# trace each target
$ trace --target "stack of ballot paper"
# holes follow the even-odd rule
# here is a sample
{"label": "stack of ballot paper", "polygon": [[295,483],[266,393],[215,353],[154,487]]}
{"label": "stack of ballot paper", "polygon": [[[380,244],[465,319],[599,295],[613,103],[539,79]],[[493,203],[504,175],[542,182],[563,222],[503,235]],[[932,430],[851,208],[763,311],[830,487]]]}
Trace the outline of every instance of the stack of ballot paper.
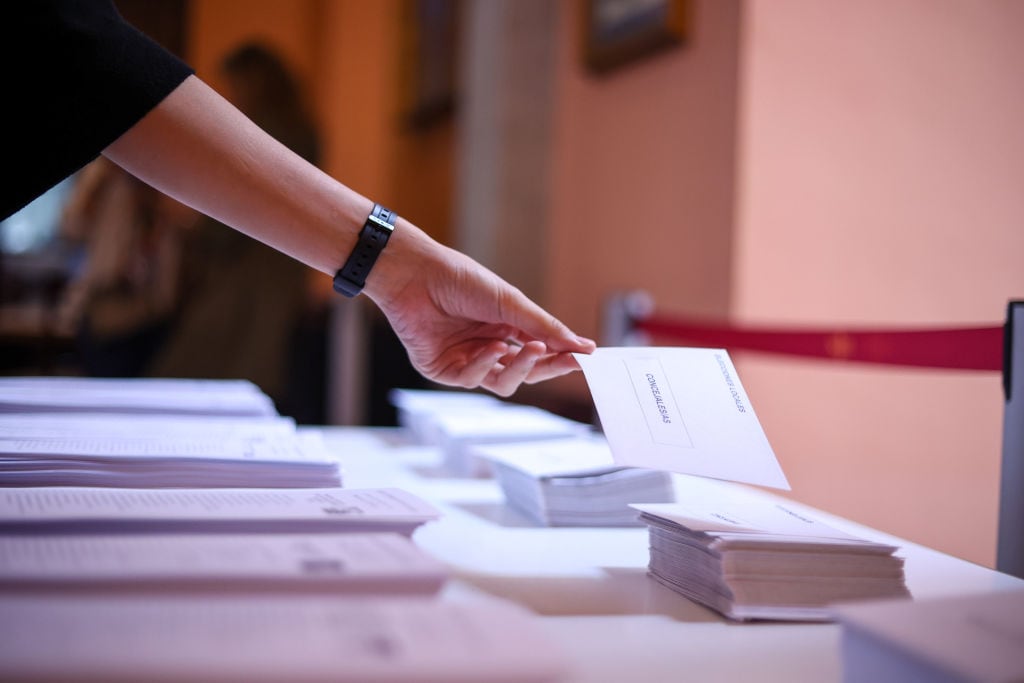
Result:
{"label": "stack of ballot paper", "polygon": [[672,504],[634,504],[650,531],[650,574],[662,584],[735,620],[763,619],[816,621],[831,619],[829,605],[837,602],[910,596],[905,584],[902,559],[893,555],[897,547],[861,539],[831,527],[798,511],[794,506],[738,492],[729,497],[705,496],[680,492],[680,502]]}
{"label": "stack of ballot paper", "polygon": [[48,436],[9,436],[0,431],[0,486],[95,486],[165,488],[170,487],[329,487],[342,485],[339,461],[326,450],[319,433],[307,433],[272,436],[243,436],[244,432],[228,433],[196,429],[193,436],[181,434],[110,436],[84,430],[80,435]]}
{"label": "stack of ballot paper", "polygon": [[578,436],[590,431],[590,426],[566,419],[539,408],[502,402],[491,396],[471,392],[394,389],[388,394],[392,404],[398,408],[400,424],[408,429],[414,440],[420,443],[438,446],[442,450],[445,468],[457,476],[483,477],[492,475],[491,463],[486,459],[475,456],[470,452],[475,445],[519,441],[529,441]]}
{"label": "stack of ballot paper", "polygon": [[389,400],[397,410],[398,424],[408,431],[414,442],[429,445],[438,445],[436,441],[438,436],[432,425],[435,415],[471,411],[483,408],[496,408],[502,403],[492,395],[463,391],[396,388],[389,391]]}
{"label": "stack of ballot paper", "polygon": [[326,534],[236,534],[223,536],[188,534],[136,535],[0,535],[0,593],[90,592],[127,593],[152,592],[285,593],[436,593],[446,579],[446,569],[402,535],[383,533]]}
{"label": "stack of ballot paper", "polygon": [[23,533],[55,534],[78,533],[255,533],[392,532],[410,535],[419,526],[438,517],[437,509],[410,493],[399,489],[181,489],[142,490],[137,488],[0,488],[0,534]]}
{"label": "stack of ballot paper", "polygon": [[491,463],[486,459],[473,455],[472,450],[476,445],[515,442],[523,442],[576,437],[590,433],[589,425],[570,420],[536,407],[500,403],[494,407],[435,415],[432,419],[431,426],[442,449],[445,469],[459,476],[476,477],[486,477],[492,474]]}
{"label": "stack of ballot paper", "polygon": [[191,416],[156,414],[134,414],[130,415],[97,412],[45,413],[0,413],[0,438],[75,437],[97,437],[118,438],[131,437],[174,438],[199,436],[223,438],[241,437],[248,438],[288,437],[296,433],[295,421],[291,418],[279,416],[244,417],[222,416]]}
{"label": "stack of ballot paper", "polygon": [[629,507],[630,503],[662,503],[674,500],[671,476],[666,472],[618,466],[614,463],[607,442],[599,435],[541,441],[475,445],[469,451],[472,456],[488,459],[494,464],[495,476],[503,491],[508,504],[524,513],[539,524],[547,526],[632,526],[641,525],[636,511]]}
{"label": "stack of ballot paper", "polygon": [[0,595],[0,680],[26,683],[41,681],[124,683],[186,681],[217,681],[334,683],[537,683],[563,679],[566,663],[528,612],[509,603],[493,599],[459,602],[412,596],[366,598],[310,596],[101,596]]}
{"label": "stack of ballot paper", "polygon": [[294,421],[277,415],[269,398],[250,382],[237,380],[113,379],[52,377],[0,377],[0,486],[219,487],[333,487],[342,484],[338,461],[327,452],[318,434],[296,432]]}
{"label": "stack of ballot paper", "polygon": [[970,681],[1002,683],[1024,682],[1024,590],[1013,590],[979,595],[965,595],[920,601],[886,601],[838,607],[836,618],[842,625],[843,680],[847,683],[901,683],[905,681],[963,682]]}
{"label": "stack of ballot paper", "polygon": [[0,379],[0,413],[77,412],[104,412],[138,414],[158,413],[167,414],[238,416],[275,416],[277,412],[271,399],[250,382],[242,380],[143,379],[108,379],[61,377],[14,377]]}

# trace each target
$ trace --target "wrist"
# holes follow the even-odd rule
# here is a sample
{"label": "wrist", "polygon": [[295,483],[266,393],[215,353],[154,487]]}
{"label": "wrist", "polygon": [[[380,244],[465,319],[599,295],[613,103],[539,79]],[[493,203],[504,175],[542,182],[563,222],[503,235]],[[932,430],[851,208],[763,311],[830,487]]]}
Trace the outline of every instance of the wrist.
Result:
{"label": "wrist", "polygon": [[355,245],[345,262],[334,275],[333,284],[335,291],[348,297],[354,297],[363,291],[368,277],[390,240],[398,218],[396,213],[379,204],[375,204],[362,226]]}
{"label": "wrist", "polygon": [[415,282],[424,280],[430,274],[428,265],[433,257],[432,250],[438,246],[429,236],[410,222],[399,217],[388,245],[381,255],[367,279],[363,292],[385,311],[394,302],[400,300],[408,287]]}

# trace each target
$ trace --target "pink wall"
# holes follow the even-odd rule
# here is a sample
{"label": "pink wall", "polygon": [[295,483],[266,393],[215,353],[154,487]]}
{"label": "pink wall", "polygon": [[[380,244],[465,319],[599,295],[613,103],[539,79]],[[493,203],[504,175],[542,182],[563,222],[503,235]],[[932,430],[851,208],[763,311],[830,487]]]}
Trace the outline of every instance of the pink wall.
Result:
{"label": "pink wall", "polygon": [[737,2],[695,2],[691,40],[687,45],[596,79],[583,71],[579,31],[582,2],[562,3],[562,36],[556,81],[554,137],[547,304],[581,333],[596,334],[599,303],[608,291],[618,288],[646,287],[661,301],[699,313],[724,314],[729,298],[734,172],[734,141],[738,27]]}
{"label": "pink wall", "polygon": [[[547,307],[585,334],[597,334],[599,304],[612,288],[647,288],[663,312],[732,316],[735,321],[804,324],[944,325],[1000,323],[1007,298],[1024,296],[1024,159],[1024,3],[1004,1],[902,0],[862,3],[839,0],[749,0],[744,3],[696,1],[692,40],[686,47],[593,80],[580,69],[579,3],[564,3],[556,104]],[[981,563],[994,562],[1002,402],[997,374],[931,372],[773,359],[749,355],[738,359],[745,382],[799,499]],[[552,385],[552,391],[586,395],[579,376]]]}
{"label": "pink wall", "polygon": [[[734,315],[739,320],[826,324],[936,325],[1001,323],[1007,299],[1024,296],[1024,46],[1024,2],[908,0],[867,3],[775,0],[744,5],[739,136]],[[744,380],[799,499],[981,563],[994,562],[1002,409],[998,375],[877,369],[748,357],[741,364]]]}

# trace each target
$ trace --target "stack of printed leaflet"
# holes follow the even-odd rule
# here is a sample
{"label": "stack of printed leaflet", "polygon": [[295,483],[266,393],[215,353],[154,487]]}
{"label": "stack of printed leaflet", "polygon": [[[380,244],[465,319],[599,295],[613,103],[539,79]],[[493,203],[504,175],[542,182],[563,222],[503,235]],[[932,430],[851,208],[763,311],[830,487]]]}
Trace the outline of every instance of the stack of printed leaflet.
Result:
{"label": "stack of printed leaflet", "polygon": [[448,576],[447,568],[421,551],[410,538],[415,529],[439,516],[436,508],[401,489],[341,489],[338,465],[316,433],[297,432],[293,422],[277,415],[270,400],[250,383],[178,380],[94,380],[70,378],[10,378],[0,383],[0,681],[262,681],[438,683],[541,682],[562,679],[566,664],[526,611],[492,597],[450,602],[436,596]]}
{"label": "stack of printed leaflet", "polygon": [[591,432],[589,425],[570,420],[536,407],[501,403],[496,406],[477,410],[435,415],[432,424],[443,452],[444,468],[457,475],[471,477],[485,477],[493,475],[492,468],[489,460],[473,454],[472,449],[478,445],[517,442],[524,442],[577,437]]}
{"label": "stack of printed leaflet", "polygon": [[606,441],[600,434],[542,441],[474,445],[469,452],[472,456],[487,459],[493,463],[495,476],[503,491],[508,504],[539,524],[547,526],[636,526],[643,525],[629,503],[662,503],[674,500],[671,475],[666,472],[616,465]]}
{"label": "stack of printed leaflet", "polygon": [[219,595],[167,595],[119,596],[98,593],[83,595],[44,594],[0,595],[0,679],[22,683],[42,681],[122,683],[192,681],[216,681],[336,683],[543,683],[566,679],[567,663],[532,615],[516,605],[495,598],[444,602],[425,596]]}
{"label": "stack of printed leaflet", "polygon": [[274,416],[278,414],[271,399],[250,382],[243,380],[142,379],[109,379],[66,377],[0,377],[0,413],[22,413],[45,412],[53,413],[100,412],[127,414],[159,414],[239,416]]}
{"label": "stack of printed leaflet", "polygon": [[101,592],[112,594],[181,592],[221,593],[436,594],[448,576],[446,567],[420,550],[408,537],[392,533],[307,533],[169,534],[70,534],[0,535],[0,593]]}
{"label": "stack of printed leaflet", "polygon": [[341,485],[340,463],[326,449],[319,434],[305,433],[271,437],[219,436],[202,431],[196,436],[154,436],[114,437],[97,435],[0,437],[0,486],[95,486],[156,488],[231,487],[328,487]]}
{"label": "stack of printed leaflet", "polygon": [[475,445],[575,437],[589,432],[591,426],[564,418],[541,408],[504,402],[489,396],[467,392],[398,389],[391,392],[390,399],[399,410],[399,416],[418,442],[437,446],[442,450],[444,469],[457,476],[470,477],[486,477],[492,474],[491,464],[487,459],[475,456],[470,452]]}
{"label": "stack of printed leaflet", "polygon": [[97,412],[56,413],[35,412],[31,413],[0,413],[0,438],[106,437],[111,438],[177,438],[198,436],[228,438],[262,438],[291,437],[297,432],[293,418],[280,416],[246,417],[220,416],[190,416],[159,414],[116,414]]}
{"label": "stack of printed leaflet", "polygon": [[73,378],[0,378],[0,486],[99,486],[122,487],[330,487],[342,484],[338,460],[327,451],[318,433],[297,433],[293,420],[276,415],[270,399],[249,382],[200,380],[116,380]]}
{"label": "stack of printed leaflet", "polygon": [[774,620],[820,621],[831,619],[830,605],[841,602],[886,598],[910,597],[905,584],[902,559],[893,555],[897,547],[855,537],[798,511],[797,506],[758,496],[755,492],[732,489],[731,493],[705,494],[681,489],[678,504],[634,504],[650,531],[650,575],[668,587],[735,620],[769,619]]}
{"label": "stack of printed leaflet", "polygon": [[98,534],[144,533],[268,533],[391,532],[408,536],[421,525],[438,517],[438,511],[417,496],[400,489],[139,489],[39,487],[35,488],[0,488],[0,534],[49,534],[89,533]]}
{"label": "stack of printed leaflet", "polygon": [[433,417],[439,414],[465,412],[500,406],[501,402],[492,395],[466,391],[396,388],[389,391],[389,400],[397,411],[398,424],[407,430],[414,442],[429,445],[437,445],[439,436],[433,426]]}

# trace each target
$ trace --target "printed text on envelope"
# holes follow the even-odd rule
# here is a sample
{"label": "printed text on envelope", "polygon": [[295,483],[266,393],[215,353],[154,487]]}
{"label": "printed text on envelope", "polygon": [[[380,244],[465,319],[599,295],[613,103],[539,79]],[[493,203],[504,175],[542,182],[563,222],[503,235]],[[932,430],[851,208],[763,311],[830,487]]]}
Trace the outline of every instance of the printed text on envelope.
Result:
{"label": "printed text on envelope", "polygon": [[663,367],[657,359],[627,358],[622,360],[630,377],[653,443],[686,448],[694,448],[693,443],[684,422]]}

